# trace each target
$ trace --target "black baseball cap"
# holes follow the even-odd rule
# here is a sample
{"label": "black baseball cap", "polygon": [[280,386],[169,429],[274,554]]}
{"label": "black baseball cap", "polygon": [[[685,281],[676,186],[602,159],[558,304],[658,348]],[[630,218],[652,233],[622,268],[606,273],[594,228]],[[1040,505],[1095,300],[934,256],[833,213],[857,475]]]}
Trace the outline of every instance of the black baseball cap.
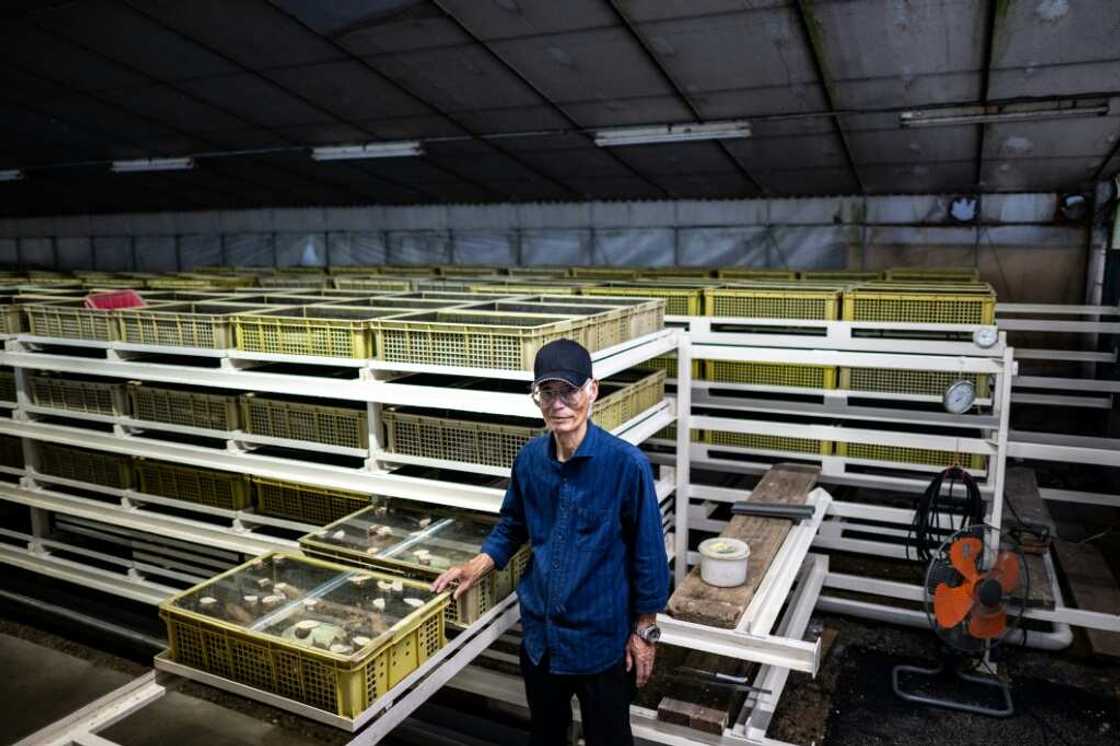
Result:
{"label": "black baseball cap", "polygon": [[553,380],[564,381],[578,388],[583,386],[593,375],[592,361],[588,350],[574,340],[560,339],[546,344],[537,352],[534,363],[534,386],[546,381]]}

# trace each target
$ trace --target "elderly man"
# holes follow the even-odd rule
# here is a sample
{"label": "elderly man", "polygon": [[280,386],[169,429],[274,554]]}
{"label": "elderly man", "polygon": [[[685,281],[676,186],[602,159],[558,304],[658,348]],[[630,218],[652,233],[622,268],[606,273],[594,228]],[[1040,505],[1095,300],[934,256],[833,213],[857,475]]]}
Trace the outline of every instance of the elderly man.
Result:
{"label": "elderly man", "polygon": [[438,592],[457,582],[456,599],[493,568],[503,568],[521,545],[530,542],[533,558],[518,588],[522,617],[523,639],[520,657],[530,714],[533,746],[566,743],[573,693],[580,703],[585,741],[590,746],[632,744],[628,707],[636,686],[643,686],[651,675],[659,632],[654,620],[667,601],[668,572],[660,512],[649,462],[640,450],[588,422],[598,391],[588,350],[566,338],[544,345],[535,358],[532,395],[550,432],[529,442],[517,455],[498,523],[475,558],[442,574],[433,585]]}

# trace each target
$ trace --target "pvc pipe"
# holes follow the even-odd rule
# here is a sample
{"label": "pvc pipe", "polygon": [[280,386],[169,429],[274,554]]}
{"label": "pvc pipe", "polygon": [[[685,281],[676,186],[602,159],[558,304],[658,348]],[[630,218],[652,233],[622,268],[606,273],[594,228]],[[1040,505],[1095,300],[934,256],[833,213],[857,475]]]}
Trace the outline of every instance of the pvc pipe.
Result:
{"label": "pvc pipe", "polygon": [[125,639],[131,642],[162,651],[167,648],[167,642],[158,638],[72,610],[9,591],[0,590],[0,598],[16,603],[23,604],[39,611],[61,617]]}
{"label": "pvc pipe", "polygon": [[[821,611],[849,615],[872,620],[898,624],[917,628],[930,629],[929,622],[924,612],[908,609],[887,606],[880,604],[825,595],[818,597],[816,608]],[[1052,623],[1054,629],[1050,632],[1026,631],[1019,629],[1014,630],[1005,638],[1004,642],[1015,645],[1024,645],[1024,634],[1026,639],[1026,647],[1050,651],[1063,650],[1071,644],[1073,639],[1072,630],[1068,624]]]}

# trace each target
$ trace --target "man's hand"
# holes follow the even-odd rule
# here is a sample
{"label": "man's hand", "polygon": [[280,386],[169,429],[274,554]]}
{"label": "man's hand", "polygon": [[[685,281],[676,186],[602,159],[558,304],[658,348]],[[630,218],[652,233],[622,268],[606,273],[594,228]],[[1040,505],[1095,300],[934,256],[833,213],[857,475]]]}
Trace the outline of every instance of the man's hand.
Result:
{"label": "man's hand", "polygon": [[473,586],[478,580],[495,567],[493,559],[488,554],[480,553],[466,563],[449,569],[440,575],[432,584],[432,590],[437,593],[441,592],[450,586],[457,583],[457,587],[453,594],[453,598],[457,600]]}
{"label": "man's hand", "polygon": [[652,674],[655,658],[656,646],[643,640],[635,633],[631,633],[627,642],[626,651],[626,670],[630,671],[632,667],[636,667],[636,682],[638,687],[643,687],[649,680]]}

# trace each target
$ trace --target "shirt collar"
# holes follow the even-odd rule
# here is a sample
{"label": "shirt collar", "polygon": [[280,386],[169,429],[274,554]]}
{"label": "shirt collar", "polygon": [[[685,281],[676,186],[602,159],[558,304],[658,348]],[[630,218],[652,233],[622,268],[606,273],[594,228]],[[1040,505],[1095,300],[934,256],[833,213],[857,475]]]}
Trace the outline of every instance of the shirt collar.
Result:
{"label": "shirt collar", "polygon": [[[578,459],[589,459],[594,456],[595,448],[595,442],[598,437],[598,431],[601,429],[589,420],[584,439],[581,442],[576,451],[568,460],[568,462]],[[559,463],[556,452],[557,445],[555,437],[550,433],[549,438],[548,453],[552,462]]]}

